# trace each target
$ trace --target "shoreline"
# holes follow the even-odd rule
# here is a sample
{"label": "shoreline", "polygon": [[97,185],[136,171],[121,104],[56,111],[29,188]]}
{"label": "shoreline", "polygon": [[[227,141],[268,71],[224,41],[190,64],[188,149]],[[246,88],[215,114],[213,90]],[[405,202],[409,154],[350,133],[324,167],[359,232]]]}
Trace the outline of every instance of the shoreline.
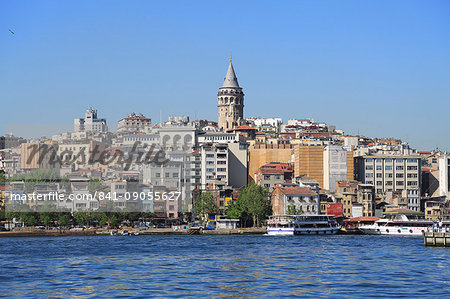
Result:
{"label": "shoreline", "polygon": [[[251,228],[229,229],[211,230],[193,231],[185,229],[159,228],[154,228],[143,231],[139,231],[139,235],[260,235],[266,233],[266,228]],[[36,230],[32,231],[6,231],[0,232],[0,237],[32,237],[43,236],[41,237],[50,236],[106,236],[111,234],[111,231],[118,231],[119,233],[124,230],[128,230],[132,234],[138,230],[133,229],[107,230],[101,229],[103,230],[94,230],[72,231],[68,230],[58,231],[53,230],[47,231]]]}

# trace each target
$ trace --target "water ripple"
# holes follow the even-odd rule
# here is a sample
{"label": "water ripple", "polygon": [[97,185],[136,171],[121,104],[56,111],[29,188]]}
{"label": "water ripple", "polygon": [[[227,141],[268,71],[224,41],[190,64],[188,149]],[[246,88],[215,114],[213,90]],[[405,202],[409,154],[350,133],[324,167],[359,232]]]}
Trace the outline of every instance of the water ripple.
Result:
{"label": "water ripple", "polygon": [[450,249],[425,247],[421,238],[388,237],[380,236],[283,237],[249,236],[152,236],[126,237],[97,236],[93,237],[0,238],[1,294],[6,297],[45,297],[57,298],[122,297],[145,298],[149,296],[160,297],[259,297],[263,296],[280,297],[306,296],[317,297],[447,297],[450,292],[449,277]]}

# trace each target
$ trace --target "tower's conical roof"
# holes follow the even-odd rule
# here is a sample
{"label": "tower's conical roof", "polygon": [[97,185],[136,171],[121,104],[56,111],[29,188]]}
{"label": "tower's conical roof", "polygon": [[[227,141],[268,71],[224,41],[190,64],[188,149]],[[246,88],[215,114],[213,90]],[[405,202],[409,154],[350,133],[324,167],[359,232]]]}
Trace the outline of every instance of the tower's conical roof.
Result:
{"label": "tower's conical roof", "polygon": [[239,88],[239,86],[235,72],[231,60],[230,62],[226,76],[222,87],[226,87]]}

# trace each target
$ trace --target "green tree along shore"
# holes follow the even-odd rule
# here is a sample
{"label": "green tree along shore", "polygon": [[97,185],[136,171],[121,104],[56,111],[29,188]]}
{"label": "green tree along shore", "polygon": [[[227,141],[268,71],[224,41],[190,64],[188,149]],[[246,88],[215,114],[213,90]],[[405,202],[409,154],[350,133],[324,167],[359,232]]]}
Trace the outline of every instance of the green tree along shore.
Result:
{"label": "green tree along shore", "polygon": [[267,187],[260,186],[253,183],[248,186],[242,189],[242,192],[236,201],[228,206],[227,213],[227,217],[234,219],[240,219],[243,226],[249,226],[250,223],[253,226],[261,226],[262,222],[270,215],[272,214],[272,210],[269,199],[269,191]]}

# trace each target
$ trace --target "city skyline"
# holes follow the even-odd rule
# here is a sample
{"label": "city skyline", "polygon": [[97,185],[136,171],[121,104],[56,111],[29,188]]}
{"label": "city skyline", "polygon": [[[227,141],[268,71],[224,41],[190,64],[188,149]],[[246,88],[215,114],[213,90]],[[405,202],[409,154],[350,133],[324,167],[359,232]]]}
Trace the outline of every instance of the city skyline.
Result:
{"label": "city skyline", "polygon": [[[438,148],[449,150],[447,111],[450,88],[446,82],[449,70],[449,23],[444,13],[449,7],[446,1],[423,7],[419,2],[382,3],[362,10],[357,2],[347,1],[343,6],[328,2],[329,9],[306,2],[285,4],[292,7],[292,12],[287,12],[286,7],[260,7],[253,3],[245,3],[239,6],[241,18],[230,21],[228,14],[217,10],[216,4],[204,3],[182,4],[169,11],[166,5],[140,2],[141,12],[136,4],[106,6],[106,2],[64,5],[49,1],[23,8],[12,2],[3,2],[0,42],[4,45],[0,51],[4,71],[0,74],[4,113],[0,123],[3,133],[8,133],[5,128],[10,124],[70,123],[90,106],[95,107],[110,126],[131,112],[142,113],[159,123],[161,109],[163,122],[170,115],[188,115],[193,119],[217,120],[217,89],[222,85],[231,51],[237,75],[246,95],[244,116],[281,117],[285,121],[291,118],[311,118],[336,126],[348,134],[359,134],[371,137],[392,137],[401,139],[422,150]],[[89,13],[88,7],[104,8],[104,15]],[[187,16],[196,10],[201,17]],[[275,22],[266,22],[270,16]]]}

